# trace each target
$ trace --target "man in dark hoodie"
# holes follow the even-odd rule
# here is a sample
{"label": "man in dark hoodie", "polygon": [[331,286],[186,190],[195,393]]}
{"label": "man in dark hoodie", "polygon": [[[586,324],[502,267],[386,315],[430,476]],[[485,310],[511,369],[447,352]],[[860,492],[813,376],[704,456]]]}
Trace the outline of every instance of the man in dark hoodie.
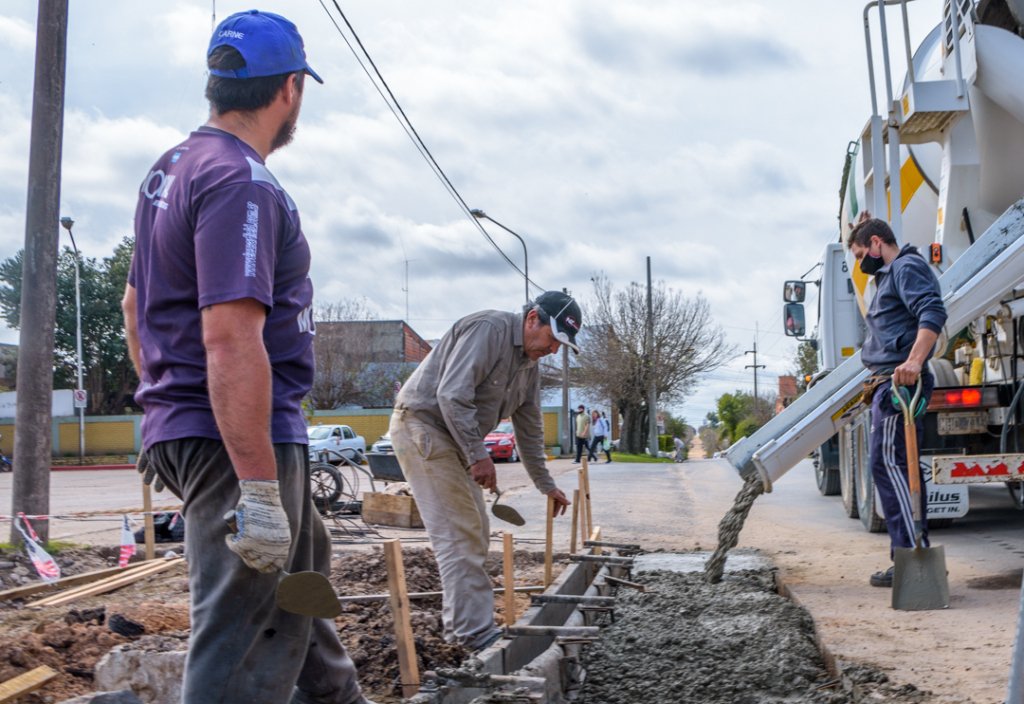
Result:
{"label": "man in dark hoodie", "polygon": [[[915,247],[906,245],[901,248],[887,223],[865,212],[848,237],[847,244],[864,274],[875,276],[876,291],[866,317],[867,335],[861,354],[863,364],[876,374],[891,373],[891,379],[876,387],[872,402],[871,466],[874,482],[880,497],[892,547],[914,547],[914,529],[909,492],[905,438],[902,413],[891,401],[891,385],[914,387],[920,377],[922,388],[922,403],[927,405],[935,380],[926,366],[947,317],[936,276]],[[871,575],[870,584],[879,587],[892,587],[893,571],[891,567]],[[923,418],[918,418],[916,424],[919,447],[923,434]],[[922,491],[922,515],[926,515],[927,495]],[[924,483],[923,473],[920,466],[912,469],[919,472]],[[928,546],[927,529],[922,542]]]}

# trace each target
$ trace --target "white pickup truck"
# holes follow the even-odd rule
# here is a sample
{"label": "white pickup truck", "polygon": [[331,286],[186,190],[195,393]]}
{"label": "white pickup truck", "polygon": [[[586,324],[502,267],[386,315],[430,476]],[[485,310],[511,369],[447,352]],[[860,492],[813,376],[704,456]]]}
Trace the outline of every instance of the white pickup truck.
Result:
{"label": "white pickup truck", "polygon": [[366,452],[365,437],[356,434],[350,426],[344,425],[316,425],[308,428],[309,448],[311,459],[320,460],[336,463],[341,461],[339,454],[354,460],[357,453],[362,454]]}

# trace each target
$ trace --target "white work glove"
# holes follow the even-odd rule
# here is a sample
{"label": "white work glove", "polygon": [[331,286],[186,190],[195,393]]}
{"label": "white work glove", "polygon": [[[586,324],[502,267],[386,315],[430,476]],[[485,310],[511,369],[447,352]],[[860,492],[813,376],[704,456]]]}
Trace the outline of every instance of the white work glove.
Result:
{"label": "white work glove", "polygon": [[291,535],[287,516],[281,503],[278,480],[240,480],[239,484],[241,496],[235,510],[236,531],[225,538],[228,547],[234,552],[251,568],[263,573],[272,573],[282,569],[288,556],[291,544]]}

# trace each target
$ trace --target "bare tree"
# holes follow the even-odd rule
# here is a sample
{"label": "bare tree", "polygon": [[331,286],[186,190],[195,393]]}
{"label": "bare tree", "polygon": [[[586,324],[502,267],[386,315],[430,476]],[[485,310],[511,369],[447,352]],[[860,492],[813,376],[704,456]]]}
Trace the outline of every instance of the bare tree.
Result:
{"label": "bare tree", "polygon": [[611,400],[622,414],[623,420],[620,448],[628,452],[642,452],[645,446],[648,413],[647,394],[652,379],[660,402],[667,403],[681,401],[696,385],[702,375],[719,367],[735,356],[735,349],[727,343],[721,327],[713,322],[709,305],[701,294],[689,299],[659,282],[652,290],[654,341],[647,341],[647,289],[634,281],[624,290],[614,291],[605,274],[594,277],[594,299],[586,307],[587,315],[585,353],[580,355],[574,375],[580,384]]}
{"label": "bare tree", "polygon": [[365,321],[378,319],[365,298],[357,299],[353,298],[316,306],[314,313],[317,328],[314,343],[316,369],[310,395],[311,402],[314,409],[331,409],[356,400],[360,393],[358,379],[370,358],[373,349],[375,332],[371,329],[359,330],[351,326],[331,325],[349,321]]}

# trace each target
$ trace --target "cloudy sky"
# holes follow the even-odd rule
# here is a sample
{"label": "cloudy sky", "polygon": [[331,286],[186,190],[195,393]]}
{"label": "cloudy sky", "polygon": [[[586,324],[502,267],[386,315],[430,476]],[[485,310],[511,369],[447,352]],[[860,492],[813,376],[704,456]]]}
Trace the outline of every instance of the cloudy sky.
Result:
{"label": "cloudy sky", "polygon": [[[761,389],[792,368],[796,343],[781,334],[781,282],[807,272],[837,232],[838,189],[847,142],[858,137],[870,110],[860,1],[524,0],[503,3],[462,0],[338,0],[425,143],[467,203],[522,234],[528,246],[530,278],[543,288],[567,287],[586,304],[594,274],[603,271],[618,288],[645,279],[645,258],[652,257],[654,278],[688,295],[705,295],[717,320],[741,353],[757,341]],[[407,319],[424,338],[439,337],[459,316],[481,308],[513,309],[523,301],[523,278],[497,254],[431,172],[356,61],[318,0],[264,1],[256,7],[287,15],[303,34],[310,63],[327,84],[308,83],[296,140],[267,163],[298,204],[314,255],[312,277],[321,303],[360,296],[384,319]],[[70,3],[61,214],[74,217],[76,238],[85,256],[106,257],[121,238],[130,234],[138,185],[155,159],[205,120],[205,52],[213,20],[255,6],[250,2],[104,0]],[[35,1],[6,0],[0,8],[0,259],[23,247],[36,14]],[[697,424],[723,392],[752,389],[751,357],[741,355],[708,377],[677,412]],[[919,41],[938,20],[939,0],[911,3],[911,35]],[[523,250],[516,239],[489,225],[494,240],[521,266]],[[0,329],[0,342],[17,342],[18,332]]]}

